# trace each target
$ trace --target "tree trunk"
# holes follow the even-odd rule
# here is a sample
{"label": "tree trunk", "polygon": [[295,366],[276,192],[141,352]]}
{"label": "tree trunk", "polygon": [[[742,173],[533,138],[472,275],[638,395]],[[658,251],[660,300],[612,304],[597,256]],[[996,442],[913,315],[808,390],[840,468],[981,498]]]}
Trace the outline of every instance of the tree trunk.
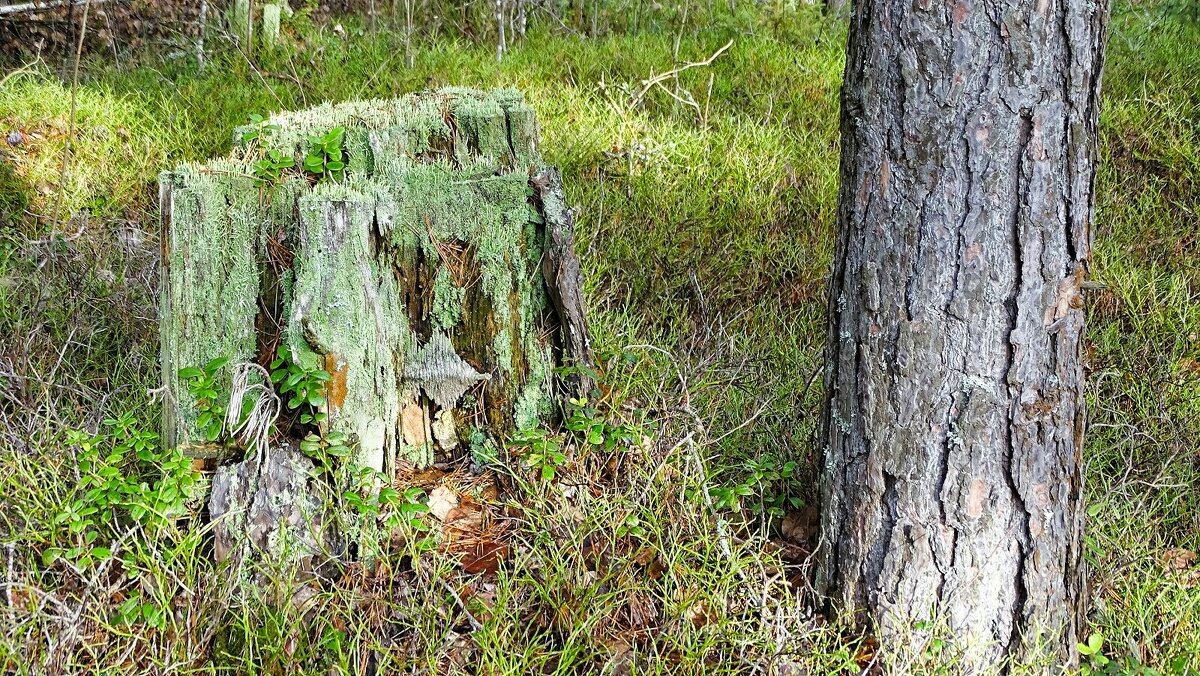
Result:
{"label": "tree trunk", "polygon": [[[269,368],[281,345],[291,360],[316,359],[330,375],[319,410],[328,416],[317,429],[284,415],[277,435],[299,437],[310,431],[346,433],[357,442],[360,465],[391,472],[398,457],[418,466],[467,452],[473,430],[500,439],[516,428],[534,425],[551,411],[552,368],[566,362],[590,362],[570,220],[557,171],[544,165],[537,150],[536,116],[518,93],[449,89],[387,102],[355,102],[284,114],[238,132],[259,136],[209,166],[185,166],[161,176],[163,266],[160,303],[163,376],[168,395],[164,426],[169,444],[202,444],[196,404],[177,372],[223,356]],[[339,126],[345,130],[346,177],[323,181],[300,169],[317,136]],[[256,180],[254,164],[279,150],[296,163],[272,181]],[[542,269],[559,271],[547,288]]]}
{"label": "tree trunk", "polygon": [[1106,0],[961,0],[948,4],[919,0],[861,0],[852,20],[843,93],[841,182],[837,243],[830,287],[821,493],[823,534],[815,581],[834,609],[875,624],[887,647],[900,651],[918,648],[931,620],[944,624],[961,642],[974,669],[1007,659],[1032,660],[1038,644],[1069,660],[1081,621],[1082,474],[1080,457],[1084,424],[1081,288],[1090,259],[1098,101],[1107,10]]}

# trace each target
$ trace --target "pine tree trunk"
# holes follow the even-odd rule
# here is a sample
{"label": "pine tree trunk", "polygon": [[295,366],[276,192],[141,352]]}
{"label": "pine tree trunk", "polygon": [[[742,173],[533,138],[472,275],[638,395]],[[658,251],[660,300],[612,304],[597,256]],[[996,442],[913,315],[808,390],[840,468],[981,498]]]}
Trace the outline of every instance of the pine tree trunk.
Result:
{"label": "pine tree trunk", "polygon": [[1108,9],[1105,0],[961,0],[948,4],[919,0],[860,0],[852,20],[843,93],[841,185],[836,253],[830,285],[821,493],[823,534],[815,581],[834,609],[873,623],[892,650],[918,649],[929,620],[945,623],[968,651],[967,661],[980,669],[1007,657],[1032,659],[1036,643],[1069,660],[1081,621],[1082,476],[1080,455],[1085,424],[1080,289],[1089,265],[1100,76]]}
{"label": "pine tree trunk", "polygon": [[[198,410],[177,372],[222,357],[269,367],[281,346],[291,359],[317,358],[331,377],[324,390],[322,431],[345,432],[357,442],[360,464],[390,472],[399,458],[418,466],[467,452],[473,430],[497,439],[541,420],[550,413],[554,368],[567,361],[585,364],[590,360],[570,220],[557,171],[544,165],[538,153],[535,114],[518,93],[450,89],[391,101],[355,102],[282,114],[251,130],[260,136],[205,166],[185,166],[161,176],[163,230],[161,318],[163,375],[168,395],[164,424],[168,443],[194,445],[204,442],[197,428]],[[348,174],[343,180],[321,180],[301,169],[311,139],[337,127],[344,127]],[[256,183],[254,163],[279,149],[296,162],[276,181]],[[313,432],[286,415],[278,421],[278,437]],[[555,279],[544,279],[542,269],[555,270]]]}

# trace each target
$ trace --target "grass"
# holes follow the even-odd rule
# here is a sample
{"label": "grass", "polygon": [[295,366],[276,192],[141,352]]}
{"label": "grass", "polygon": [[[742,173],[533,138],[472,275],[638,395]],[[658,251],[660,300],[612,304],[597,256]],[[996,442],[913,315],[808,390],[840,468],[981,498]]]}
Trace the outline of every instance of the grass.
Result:
{"label": "grass", "polygon": [[[414,68],[403,67],[403,40],[394,35],[311,33],[306,47],[260,57],[256,68],[235,50],[219,46],[201,74],[187,58],[165,57],[123,67],[89,61],[78,93],[73,159],[62,186],[58,175],[70,111],[70,92],[37,65],[9,75],[0,86],[0,131],[22,130],[25,143],[1,146],[0,219],[12,225],[0,235],[0,527],[6,597],[0,663],[17,670],[46,665],[118,673],[177,667],[205,671],[311,673],[379,667],[511,673],[636,669],[640,673],[740,672],[757,669],[858,672],[873,650],[810,614],[788,523],[756,516],[754,506],[810,502],[825,298],[837,186],[837,112],[845,28],[808,9],[741,3],[739,13],[692,20],[679,41],[680,60],[700,61],[735,40],[711,66],[684,70],[678,81],[699,103],[699,112],[656,90],[635,98],[640,80],[672,68],[676,34],[665,18],[585,39],[539,24],[498,64],[491,46],[445,36],[418,42]],[[383,97],[443,84],[520,87],[540,111],[545,156],[564,169],[570,202],[576,206],[592,327],[606,360],[609,395],[601,414],[648,437],[616,471],[576,443],[550,488],[519,466],[488,479],[516,504],[484,507],[517,510],[512,564],[483,576],[463,574],[446,548],[420,554],[413,537],[400,543],[374,569],[353,565],[302,604],[240,598],[230,572],[213,566],[204,529],[192,520],[120,541],[121,565],[76,569],[40,560],[58,528],[51,521],[75,499],[74,453],[66,429],[102,429],[101,420],[132,409],[149,429],[158,417],[147,391],[157,386],[154,177],[162,167],[223,152],[247,115],[353,98]],[[1154,3],[1117,3],[1106,73],[1095,258],[1096,277],[1109,286],[1090,301],[1091,431],[1087,441],[1091,630],[1105,637],[1105,653],[1169,672],[1200,668],[1200,586],[1165,558],[1170,549],[1200,550],[1200,278],[1200,27]],[[455,472],[421,484],[446,483],[487,503],[476,480]],[[304,587],[280,574],[269,596],[292,599]],[[730,503],[711,511],[696,491],[706,485]],[[931,659],[914,670],[953,674],[953,661]],[[788,460],[798,464],[790,477],[777,476]],[[141,616],[117,612],[131,602]]]}

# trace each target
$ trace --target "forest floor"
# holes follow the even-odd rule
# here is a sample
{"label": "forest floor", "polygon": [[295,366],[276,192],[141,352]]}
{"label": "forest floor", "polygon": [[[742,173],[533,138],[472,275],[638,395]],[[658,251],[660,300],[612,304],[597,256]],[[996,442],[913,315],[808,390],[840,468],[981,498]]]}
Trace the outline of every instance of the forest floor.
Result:
{"label": "forest floor", "polygon": [[[803,566],[814,525],[811,508],[828,269],[837,190],[838,104],[846,27],[808,9],[745,3],[737,12],[696,13],[681,34],[667,21],[585,37],[538,24],[497,64],[494,46],[458,39],[418,40],[411,69],[398,34],[292,23],[289,46],[251,61],[219,39],[200,73],[189,50],[123,64],[85,59],[75,97],[44,62],[11,67],[0,77],[0,616],[0,670],[366,673],[368,666],[433,672],[792,673],[856,673],[881,662],[916,673],[956,673],[935,629],[921,655],[875,657],[876,647],[811,613]],[[149,392],[159,385],[155,307],[157,250],[156,173],[177,163],[223,153],[247,116],[355,98],[385,97],[446,84],[520,88],[540,114],[545,158],[562,168],[577,218],[589,309],[607,389],[593,414],[606,432],[641,439],[618,466],[566,433],[563,458],[476,475],[466,465],[397,478],[402,487],[449,488],[475,515],[468,525],[428,513],[435,546],[411,536],[370,567],[356,565],[304,594],[282,574],[257,600],[238,597],[229,572],[211,564],[208,537],[198,518],[149,531],[126,520],[98,523],[98,541],[79,543],[70,530],[91,484],[77,468],[80,453],[101,464],[111,449],[153,444],[160,413]],[[1200,25],[1172,15],[1164,3],[1117,1],[1105,77],[1094,274],[1107,288],[1089,297],[1087,480],[1089,628],[1126,673],[1200,671],[1200,440]],[[163,499],[157,450],[144,463],[112,461],[125,503]],[[454,543],[466,527],[504,547],[496,561],[467,561]],[[643,81],[682,62],[702,62],[733,40],[709,65],[688,68],[643,92]],[[71,429],[98,435],[93,454]]]}

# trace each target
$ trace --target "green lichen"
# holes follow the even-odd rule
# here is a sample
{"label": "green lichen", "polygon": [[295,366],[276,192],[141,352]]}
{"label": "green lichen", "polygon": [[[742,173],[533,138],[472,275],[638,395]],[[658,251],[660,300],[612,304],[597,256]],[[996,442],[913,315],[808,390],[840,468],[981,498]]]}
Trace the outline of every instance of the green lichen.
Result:
{"label": "green lichen", "polygon": [[433,305],[431,314],[435,327],[448,331],[452,329],[461,321],[463,313],[463,303],[465,299],[465,289],[455,284],[448,267],[442,266],[435,277],[434,288]]}
{"label": "green lichen", "polygon": [[[489,92],[453,88],[395,99],[325,104],[309,110],[276,114],[266,124],[275,126],[204,170],[187,165],[160,178],[179,218],[167,221],[166,242],[185,242],[191,254],[169,249],[163,288],[163,364],[173,369],[200,364],[216,356],[254,359],[260,267],[273,267],[267,283],[278,281],[282,295],[279,337],[294,352],[313,350],[322,355],[344,395],[329,401],[328,427],[357,436],[363,465],[388,470],[397,453],[420,465],[433,461],[430,444],[406,445],[399,430],[405,364],[422,345],[407,316],[413,294],[423,297],[425,318],[435,329],[445,331],[482,372],[502,375],[483,385],[496,391],[484,401],[510,402],[507,416],[517,426],[529,426],[549,411],[550,354],[537,338],[538,320],[548,303],[539,275],[543,244],[539,215],[529,206],[528,168],[539,167],[536,115],[516,90]],[[281,150],[301,164],[310,138],[340,126],[346,130],[347,180],[311,185],[297,170],[263,191],[252,185],[252,165],[266,150]],[[181,430],[191,429],[190,403],[182,400],[173,412]],[[471,299],[476,284],[486,303]],[[430,279],[432,292],[415,289]]]}
{"label": "green lichen", "polygon": [[253,216],[253,180],[232,174],[240,167],[224,162],[214,162],[210,172],[201,172],[197,167],[185,166],[159,177],[164,186],[163,218],[168,227],[164,233],[163,249],[166,277],[160,287],[160,304],[177,311],[164,314],[160,329],[164,381],[180,415],[167,421],[165,433],[173,443],[188,444],[202,441],[194,426],[197,410],[187,388],[177,376],[179,369],[201,365],[224,355],[239,361],[254,358],[256,342],[254,322],[257,311],[259,272],[255,259],[257,225]]}
{"label": "green lichen", "polygon": [[526,379],[514,408],[514,419],[517,429],[529,429],[536,426],[551,411],[551,399],[549,391],[553,365],[551,356],[546,346],[534,345],[528,349],[529,368]]}

